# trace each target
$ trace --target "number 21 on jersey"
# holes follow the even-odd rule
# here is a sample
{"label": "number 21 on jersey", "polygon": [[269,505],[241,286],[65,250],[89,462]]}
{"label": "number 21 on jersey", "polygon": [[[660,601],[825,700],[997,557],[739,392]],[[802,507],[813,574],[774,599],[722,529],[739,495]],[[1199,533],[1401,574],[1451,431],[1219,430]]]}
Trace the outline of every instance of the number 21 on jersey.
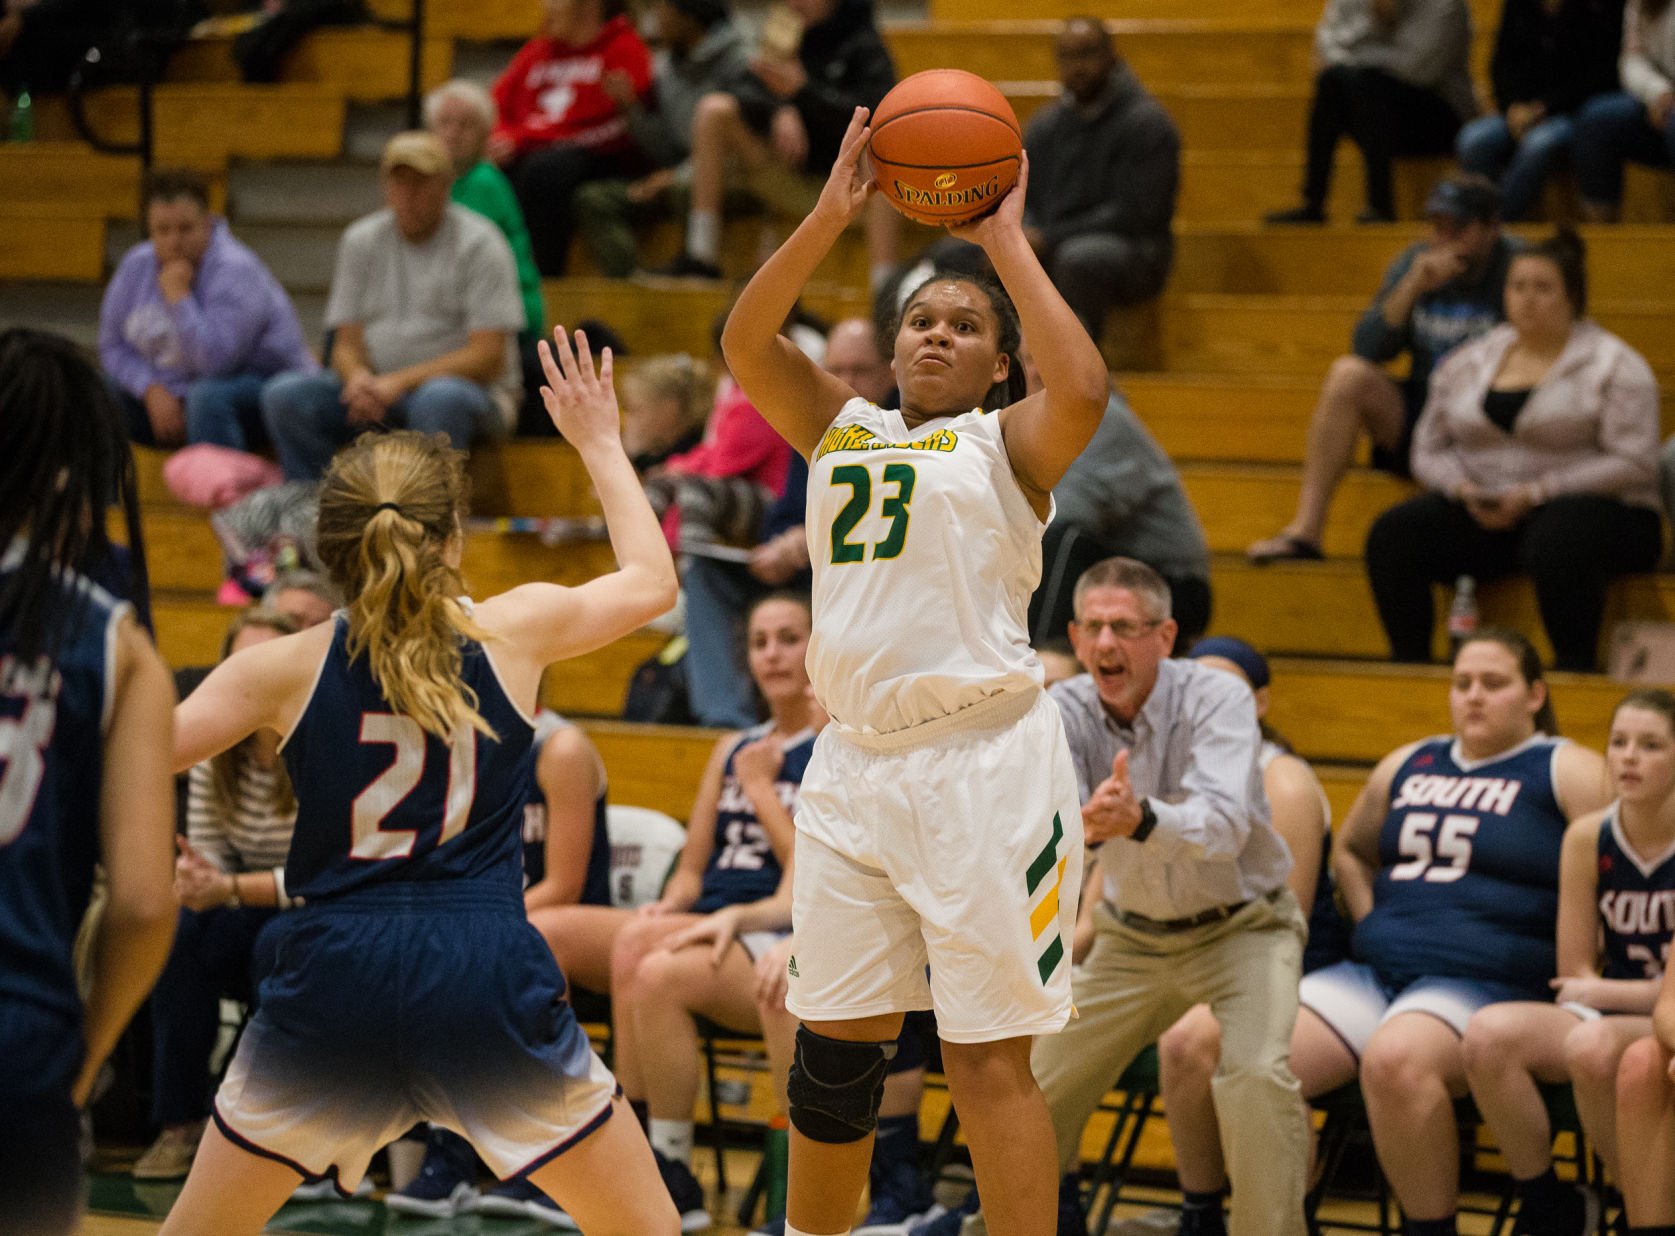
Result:
{"label": "number 21 on jersey", "polygon": [[881,487],[894,485],[894,492],[883,495],[879,510],[880,516],[890,521],[883,539],[871,544],[851,539],[856,527],[871,509],[874,484],[873,470],[861,465],[843,465],[832,468],[831,478],[833,485],[847,485],[852,493],[834,519],[831,532],[830,560],[834,565],[866,561],[869,554],[874,561],[897,558],[904,548],[910,521],[909,509],[916,480],[916,470],[911,464],[893,463],[882,467]]}
{"label": "number 21 on jersey", "polygon": [[[412,829],[386,829],[383,822],[419,784],[424,775],[428,747],[426,734],[413,718],[390,713],[362,713],[359,739],[362,745],[387,744],[395,748],[390,765],[357,796],[352,806],[352,839],[350,858],[373,861],[411,856],[419,831]],[[476,730],[464,725],[449,744],[445,817],[437,846],[443,845],[464,830],[474,798],[476,765]]]}

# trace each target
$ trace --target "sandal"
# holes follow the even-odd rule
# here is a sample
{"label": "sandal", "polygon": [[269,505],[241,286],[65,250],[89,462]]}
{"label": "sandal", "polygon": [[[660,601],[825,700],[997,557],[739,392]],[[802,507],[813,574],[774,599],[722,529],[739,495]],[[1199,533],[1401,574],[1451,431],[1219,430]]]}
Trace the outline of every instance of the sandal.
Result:
{"label": "sandal", "polygon": [[1264,565],[1280,561],[1319,561],[1325,559],[1320,545],[1288,533],[1281,533],[1253,544],[1246,551],[1247,558],[1253,565]]}

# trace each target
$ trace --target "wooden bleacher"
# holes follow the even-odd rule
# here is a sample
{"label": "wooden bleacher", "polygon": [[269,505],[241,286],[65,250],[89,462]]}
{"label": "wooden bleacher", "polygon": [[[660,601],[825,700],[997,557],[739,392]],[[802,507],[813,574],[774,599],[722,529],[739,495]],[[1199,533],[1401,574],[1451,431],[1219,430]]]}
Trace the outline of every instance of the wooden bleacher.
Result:
{"label": "wooden bleacher", "polygon": [[[1266,0],[1258,11],[1237,0],[1130,0],[1106,7],[1122,53],[1176,116],[1185,138],[1176,268],[1169,292],[1154,308],[1120,325],[1123,393],[1180,465],[1215,552],[1218,625],[1282,654],[1279,697],[1303,714],[1295,736],[1307,754],[1364,762],[1403,734],[1403,715],[1379,704],[1381,742],[1345,739],[1354,727],[1308,724],[1385,692],[1414,695],[1417,709],[1440,709],[1441,693],[1424,673],[1375,665],[1383,650],[1358,556],[1370,521],[1411,489],[1373,471],[1352,472],[1332,512],[1325,563],[1249,568],[1239,555],[1245,543],[1278,527],[1290,512],[1307,421],[1324,365],[1346,348],[1350,326],[1391,255],[1423,233],[1419,224],[1291,230],[1261,227],[1260,210],[1293,200],[1310,82],[1308,50],[1317,0]],[[350,106],[398,98],[406,86],[407,38],[397,30],[369,28],[320,30],[304,39],[279,86],[247,86],[235,80],[225,39],[201,39],[175,57],[157,93],[158,159],[204,168],[220,192],[229,162],[339,158]],[[135,216],[136,161],[90,153],[50,99],[40,110],[41,142],[0,147],[0,172],[10,189],[0,220],[0,278],[94,282],[103,275],[105,225]],[[928,18],[887,32],[901,71],[954,63],[995,77],[1025,116],[1053,97],[1052,22],[1080,2],[1045,0],[1020,22],[1000,0],[930,0]],[[1670,177],[1631,171],[1630,212],[1660,223],[1586,231],[1599,319],[1643,349],[1668,384],[1675,355],[1668,329],[1675,250]],[[177,661],[212,657],[225,615],[208,597],[219,580],[219,550],[203,516],[169,501],[150,458],[142,470],[164,648]],[[678,349],[707,354],[711,318],[728,303],[730,288],[607,281],[580,275],[545,288],[553,320],[610,320],[641,353]],[[518,443],[479,452],[472,465],[478,514],[574,517],[597,512],[584,473],[560,443]],[[609,565],[608,546],[587,541],[551,546],[529,533],[482,533],[473,538],[465,570],[479,593],[528,576],[575,580]],[[427,84],[451,72],[455,41],[521,40],[539,22],[540,0],[431,0],[423,63]],[[548,698],[576,714],[608,715],[617,708],[629,671],[662,641],[647,633],[581,660],[554,675]],[[866,311],[864,248],[858,235],[844,238],[818,276],[809,306],[829,318]],[[1662,618],[1675,602],[1675,588],[1653,576],[1624,582],[1612,593],[1612,614]],[[1486,617],[1537,630],[1529,588],[1514,583],[1485,590]],[[94,124],[114,138],[132,134],[134,92],[112,88],[89,100]],[[732,275],[748,274],[759,240],[758,220],[729,220],[724,263]],[[631,767],[669,736],[611,732],[617,781],[634,785]],[[1399,165],[1400,196],[1410,214],[1443,164],[1423,160]],[[1358,159],[1347,145],[1340,153],[1341,218],[1354,209],[1360,191]],[[664,223],[646,235],[648,261],[666,257],[679,242],[679,228]],[[1493,4],[1475,2],[1480,52],[1492,32]],[[400,20],[406,0],[374,0],[377,17]],[[1306,658],[1341,658],[1330,673]]]}

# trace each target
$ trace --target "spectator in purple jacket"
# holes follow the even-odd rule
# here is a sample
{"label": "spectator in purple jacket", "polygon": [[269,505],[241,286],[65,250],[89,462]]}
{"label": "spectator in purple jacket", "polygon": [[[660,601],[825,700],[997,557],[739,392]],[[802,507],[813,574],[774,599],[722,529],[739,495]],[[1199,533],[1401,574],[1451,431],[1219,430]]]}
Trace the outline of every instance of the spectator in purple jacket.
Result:
{"label": "spectator in purple jacket", "polygon": [[100,312],[99,355],[106,377],[127,410],[131,437],[136,443],[164,447],[205,442],[247,451],[267,445],[258,401],[263,382],[282,371],[317,372],[290,298],[255,253],[233,237],[225,221],[211,214],[205,181],[193,171],[156,169],[147,176],[141,208],[148,238],[126,253],[106,291]]}
{"label": "spectator in purple jacket", "polygon": [[1530,576],[1558,669],[1595,670],[1606,587],[1615,576],[1653,569],[1661,552],[1658,386],[1649,365],[1631,346],[1587,319],[1582,242],[1572,233],[1563,233],[1513,257],[1505,285],[1506,322],[1452,352],[1436,369],[1412,446],[1412,475],[1429,491],[1383,513],[1367,535],[1366,558],[1372,591],[1396,661],[1428,661],[1434,620],[1431,585],[1469,575],[1484,581],[1517,574]]}

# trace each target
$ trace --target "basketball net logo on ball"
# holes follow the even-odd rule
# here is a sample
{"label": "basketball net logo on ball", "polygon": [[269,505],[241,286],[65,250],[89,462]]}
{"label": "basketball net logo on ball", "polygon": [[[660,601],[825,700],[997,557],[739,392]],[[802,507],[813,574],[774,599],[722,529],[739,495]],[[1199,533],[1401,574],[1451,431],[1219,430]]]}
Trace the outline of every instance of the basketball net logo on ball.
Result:
{"label": "basketball net logo on ball", "polygon": [[878,189],[908,218],[935,226],[968,223],[991,210],[1017,181],[1022,153],[1021,133],[1013,109],[1000,91],[982,77],[957,69],[924,70],[903,80],[885,96],[871,118],[872,131],[867,152]]}

